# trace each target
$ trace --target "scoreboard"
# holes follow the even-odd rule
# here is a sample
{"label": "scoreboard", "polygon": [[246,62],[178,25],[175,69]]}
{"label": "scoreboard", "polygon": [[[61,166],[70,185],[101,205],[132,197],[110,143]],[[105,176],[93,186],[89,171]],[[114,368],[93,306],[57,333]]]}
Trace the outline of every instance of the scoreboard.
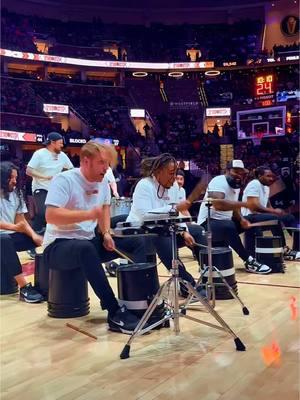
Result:
{"label": "scoreboard", "polygon": [[275,102],[275,74],[260,74],[255,77],[254,88],[254,105],[257,107],[265,107],[272,106]]}

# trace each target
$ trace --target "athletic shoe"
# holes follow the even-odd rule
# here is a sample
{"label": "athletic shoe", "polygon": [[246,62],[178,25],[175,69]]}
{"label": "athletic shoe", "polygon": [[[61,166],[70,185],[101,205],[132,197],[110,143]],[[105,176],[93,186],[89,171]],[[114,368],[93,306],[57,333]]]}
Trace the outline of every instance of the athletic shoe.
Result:
{"label": "athletic shoe", "polygon": [[[140,320],[133,314],[129,312],[125,305],[124,305],[118,309],[112,317],[109,313],[107,320],[109,327],[110,330],[127,334],[132,334],[134,330],[138,324]],[[147,327],[148,325],[149,324],[145,324],[143,328]]]}
{"label": "athletic shoe", "polygon": [[273,271],[272,270],[270,267],[264,264],[260,263],[255,259],[251,256],[249,256],[249,258],[244,262],[246,270],[249,272],[259,274],[268,274]]}
{"label": "athletic shoe", "polygon": [[43,301],[44,299],[42,295],[33,287],[31,283],[29,283],[24,286],[25,287],[20,288],[20,300],[29,303],[38,303]]}
{"label": "athletic shoe", "polygon": [[31,259],[35,259],[36,254],[37,254],[35,250],[36,249],[29,249],[31,250],[27,250],[27,253]]}
{"label": "athletic shoe", "polygon": [[287,261],[291,261],[300,260],[300,252],[293,250],[292,250],[288,247],[287,246],[284,250],[283,258]]}

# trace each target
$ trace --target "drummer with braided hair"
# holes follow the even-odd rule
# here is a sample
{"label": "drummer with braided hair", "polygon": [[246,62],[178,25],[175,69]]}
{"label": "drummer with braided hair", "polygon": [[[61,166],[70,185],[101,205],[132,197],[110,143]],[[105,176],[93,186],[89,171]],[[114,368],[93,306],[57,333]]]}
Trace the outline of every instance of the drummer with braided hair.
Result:
{"label": "drummer with braided hair", "polygon": [[[180,194],[179,187],[176,181],[177,161],[170,153],[165,153],[155,157],[147,158],[142,161],[141,168],[142,178],[137,184],[133,193],[131,210],[127,220],[129,222],[142,222],[146,214],[150,212],[163,213],[168,213],[172,207],[171,203],[176,203],[175,207],[179,208]],[[181,232],[177,237],[177,244],[178,248],[185,246],[193,247],[195,243],[204,243],[205,239],[203,232],[203,228],[196,224],[194,225],[189,225],[188,230]],[[169,271],[172,267],[172,245],[170,237],[161,236],[153,238],[153,243],[156,251],[161,260]],[[195,280],[187,270],[179,258],[179,275],[181,278],[195,286]],[[187,294],[181,286],[181,293],[184,297]]]}

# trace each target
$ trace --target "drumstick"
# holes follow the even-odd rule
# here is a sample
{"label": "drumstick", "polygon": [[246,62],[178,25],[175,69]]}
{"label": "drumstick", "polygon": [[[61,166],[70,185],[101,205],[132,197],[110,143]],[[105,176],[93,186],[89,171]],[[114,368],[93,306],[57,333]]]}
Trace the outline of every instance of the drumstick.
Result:
{"label": "drumstick", "polygon": [[121,258],[127,259],[128,261],[134,264],[134,262],[130,257],[123,253],[119,250],[116,248],[114,248],[114,251],[121,256]]}
{"label": "drumstick", "polygon": [[[208,248],[208,246],[195,242],[194,245],[199,247]],[[211,249],[213,250],[217,250],[217,249],[212,247]]]}
{"label": "drumstick", "polygon": [[90,333],[81,329],[76,326],[73,325],[69,323],[66,323],[66,326],[85,335],[92,338],[93,339],[97,340],[98,338]]}
{"label": "drumstick", "polygon": [[204,174],[201,178],[199,182],[197,183],[195,187],[190,194],[187,199],[188,202],[192,203],[199,198],[203,191],[207,188],[208,184],[208,175],[206,174]]}
{"label": "drumstick", "polygon": [[265,221],[253,223],[251,223],[250,228],[254,227],[269,226],[273,226],[278,224],[278,221],[276,220],[268,220],[270,221]]}

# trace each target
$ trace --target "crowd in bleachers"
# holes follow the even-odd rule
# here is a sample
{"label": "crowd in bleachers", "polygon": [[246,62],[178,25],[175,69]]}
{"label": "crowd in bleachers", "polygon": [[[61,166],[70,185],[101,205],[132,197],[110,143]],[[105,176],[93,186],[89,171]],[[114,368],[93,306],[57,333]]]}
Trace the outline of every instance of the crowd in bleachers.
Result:
{"label": "crowd in bleachers", "polygon": [[[113,23],[109,24],[103,24],[99,18],[91,22],[62,21],[39,17],[28,17],[9,12],[5,8],[2,12],[2,45],[11,49],[36,52],[38,51],[34,43],[38,40],[47,42],[47,47],[50,54],[86,58],[110,60],[127,60],[161,62],[187,61],[191,59],[187,53],[187,49],[194,48],[198,50],[197,61],[201,59],[214,60],[220,66],[224,60],[236,61],[240,63],[245,63],[248,56],[256,54],[260,44],[262,29],[262,23],[258,21],[242,21],[232,24],[196,25],[186,24],[173,26],[154,23],[147,27],[142,25],[130,25]],[[215,46],[221,36],[223,46]]]}

